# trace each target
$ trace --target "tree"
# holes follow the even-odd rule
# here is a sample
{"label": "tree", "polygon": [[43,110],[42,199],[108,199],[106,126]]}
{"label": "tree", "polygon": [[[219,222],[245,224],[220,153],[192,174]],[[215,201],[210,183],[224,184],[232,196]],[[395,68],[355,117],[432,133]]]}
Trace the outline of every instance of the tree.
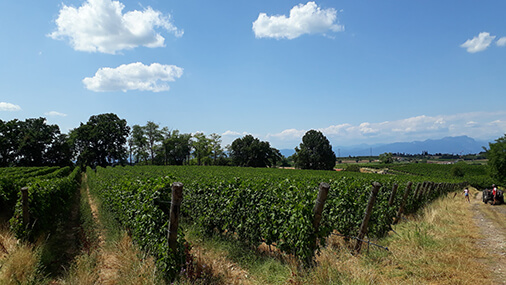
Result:
{"label": "tree", "polygon": [[12,166],[17,163],[18,149],[21,133],[21,126],[20,121],[16,120],[4,121],[0,120],[0,167]]}
{"label": "tree", "polygon": [[220,158],[224,156],[224,151],[222,148],[221,144],[222,140],[220,135],[215,133],[212,133],[209,138],[210,142],[211,150],[211,154],[213,158],[213,164],[216,165],[218,164],[218,158]]}
{"label": "tree", "polygon": [[506,183],[506,135],[502,137],[495,140],[495,143],[489,143],[489,149],[486,154],[488,160],[488,164],[491,172],[491,176],[497,180],[502,183]]}
{"label": "tree", "polygon": [[303,169],[326,170],[331,170],[334,168],[336,161],[336,156],[328,140],[321,132],[314,130],[310,130],[303,136],[301,145],[295,148],[296,153],[294,159],[296,167]]}
{"label": "tree", "polygon": [[203,159],[208,157],[212,154],[211,140],[204,135],[206,134],[200,133],[196,133],[193,137],[194,139],[192,143],[193,149],[193,154],[194,156],[197,160],[197,165],[201,165]]}
{"label": "tree", "polygon": [[133,153],[135,157],[135,162],[138,163],[141,161],[147,161],[148,157],[148,142],[144,132],[145,129],[139,125],[133,125],[130,139],[133,150]]}
{"label": "tree", "polygon": [[393,163],[393,154],[389,152],[388,153],[384,153],[379,155],[379,159],[381,163],[386,164]]}
{"label": "tree", "polygon": [[71,164],[71,158],[70,149],[65,135],[61,134],[58,125],[48,125],[45,118],[30,118],[24,121],[12,120],[8,122],[0,121],[0,166],[65,166]]}
{"label": "tree", "polygon": [[127,154],[127,150],[125,146],[130,129],[127,125],[126,120],[120,118],[116,115],[111,113],[97,115],[91,116],[86,124],[81,123],[79,127],[72,130],[70,136],[73,143],[73,149],[79,165],[86,166],[100,166],[104,167],[118,162],[122,163],[126,162]]}
{"label": "tree", "polygon": [[156,148],[158,147],[158,143],[163,142],[164,138],[164,134],[165,134],[169,131],[165,128],[161,129],[159,129],[159,125],[154,123],[155,122],[148,121],[146,125],[146,126],[143,127],[144,131],[144,135],[145,135],[149,152],[150,152],[151,161],[152,165],[154,161]]}
{"label": "tree", "polygon": [[36,119],[26,119],[21,125],[22,135],[19,142],[19,165],[24,166],[40,166],[45,165],[45,158],[44,158],[52,144],[60,134],[59,127],[56,125],[46,125],[46,119],[41,117]]}
{"label": "tree", "polygon": [[277,149],[271,148],[269,142],[260,141],[260,140],[250,135],[247,135],[242,138],[235,139],[229,148],[230,152],[230,156],[234,164],[238,166],[257,167],[262,167],[271,166],[275,165],[275,162],[281,159],[281,155]]}
{"label": "tree", "polygon": [[178,130],[173,130],[163,142],[163,147],[165,154],[166,158],[165,160],[165,164],[178,165],[183,165],[185,161],[186,161],[190,154],[191,148],[191,134],[180,134]]}

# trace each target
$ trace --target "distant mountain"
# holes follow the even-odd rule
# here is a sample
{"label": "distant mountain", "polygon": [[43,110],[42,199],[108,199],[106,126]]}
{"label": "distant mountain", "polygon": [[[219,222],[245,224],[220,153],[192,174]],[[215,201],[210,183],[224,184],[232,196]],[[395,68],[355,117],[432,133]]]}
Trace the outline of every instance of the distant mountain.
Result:
{"label": "distant mountain", "polygon": [[[423,141],[403,142],[399,142],[387,144],[380,144],[372,145],[362,144],[354,146],[340,147],[334,147],[333,149],[337,156],[345,157],[350,156],[368,156],[372,154],[374,157],[386,152],[412,154],[419,154],[425,151],[431,154],[437,153],[460,154],[473,154],[483,151],[483,146],[488,147],[488,141],[478,141],[467,136],[458,136],[456,137],[447,137],[435,140],[431,139]],[[295,153],[295,149],[280,149],[281,154],[287,157]]]}
{"label": "distant mountain", "polygon": [[337,150],[335,148],[336,156],[340,152],[342,157],[351,155],[352,156],[367,156],[371,154],[375,156],[386,152],[412,154],[419,154],[425,151],[431,154],[437,153],[460,154],[473,154],[483,151],[483,146],[488,146],[488,142],[484,141],[477,141],[474,139],[467,136],[459,136],[455,137],[447,137],[440,139],[433,140],[432,138],[424,141],[402,142],[398,142],[389,144],[375,145],[355,147],[344,147]]}
{"label": "distant mountain", "polygon": [[294,154],[295,153],[295,149],[294,148],[292,149],[280,149],[281,154],[285,157],[288,157]]}

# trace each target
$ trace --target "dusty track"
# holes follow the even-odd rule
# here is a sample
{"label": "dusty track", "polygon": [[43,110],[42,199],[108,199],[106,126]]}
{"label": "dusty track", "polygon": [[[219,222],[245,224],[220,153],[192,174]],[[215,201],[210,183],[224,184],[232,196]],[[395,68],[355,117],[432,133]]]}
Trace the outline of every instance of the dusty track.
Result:
{"label": "dusty track", "polygon": [[481,191],[472,191],[471,208],[474,214],[474,221],[477,227],[479,228],[483,238],[477,241],[477,246],[483,249],[489,254],[489,258],[485,260],[479,260],[484,264],[486,269],[493,273],[497,285],[498,284],[506,284],[506,204],[494,206],[482,203],[482,196]]}
{"label": "dusty track", "polygon": [[[106,249],[105,234],[105,230],[103,226],[100,221],[99,210],[97,204],[90,193],[89,187],[87,185],[86,191],[88,202],[90,206],[93,218],[97,226],[98,252],[98,265],[97,263],[99,280],[98,281],[99,284],[115,284],[115,280],[118,279],[118,274],[117,269],[113,266],[118,263],[117,260],[118,259],[116,255],[111,253]],[[88,182],[87,181],[87,176],[88,175],[84,174],[84,181]]]}

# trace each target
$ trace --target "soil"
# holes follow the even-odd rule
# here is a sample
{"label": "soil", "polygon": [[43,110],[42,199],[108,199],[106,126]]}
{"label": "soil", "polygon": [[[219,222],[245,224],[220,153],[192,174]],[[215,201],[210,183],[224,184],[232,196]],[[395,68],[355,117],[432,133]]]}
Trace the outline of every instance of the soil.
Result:
{"label": "soil", "polygon": [[489,254],[489,258],[485,260],[480,260],[493,275],[495,279],[496,284],[506,284],[506,204],[498,205],[483,204],[482,199],[482,195],[480,191],[472,191],[471,208],[474,214],[474,221],[477,227],[479,228],[483,238],[477,241],[477,246],[483,249]]}

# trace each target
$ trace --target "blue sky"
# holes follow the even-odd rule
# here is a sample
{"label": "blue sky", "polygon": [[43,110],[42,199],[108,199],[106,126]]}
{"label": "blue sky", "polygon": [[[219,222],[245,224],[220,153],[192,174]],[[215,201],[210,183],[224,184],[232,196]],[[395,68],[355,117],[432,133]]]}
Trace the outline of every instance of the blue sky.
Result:
{"label": "blue sky", "polygon": [[111,112],[133,124],[145,125],[148,120],[187,133],[221,134],[224,145],[247,133],[268,141],[276,148],[293,148],[299,144],[304,133],[311,129],[321,130],[335,147],[366,143],[370,144],[421,140],[463,135],[482,140],[491,140],[506,134],[506,1],[500,1],[286,1],[252,1],[70,0],[6,0],[0,2],[0,87],[0,120],[46,117],[49,123],[58,124],[64,133],[87,121],[91,115]]}

